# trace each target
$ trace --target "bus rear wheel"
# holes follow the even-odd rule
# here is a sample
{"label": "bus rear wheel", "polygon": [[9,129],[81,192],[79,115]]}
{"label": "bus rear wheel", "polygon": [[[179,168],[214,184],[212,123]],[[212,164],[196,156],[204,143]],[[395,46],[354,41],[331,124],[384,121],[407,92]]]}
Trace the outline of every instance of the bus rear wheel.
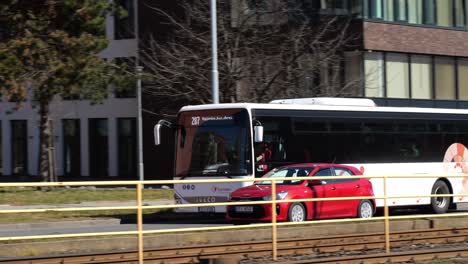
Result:
{"label": "bus rear wheel", "polygon": [[[434,213],[438,214],[442,214],[447,212],[451,203],[451,201],[450,197],[431,197],[431,206]],[[443,181],[439,180],[437,181],[436,181],[432,189],[431,194],[434,195],[441,194],[445,195],[450,194],[450,190],[446,183]]]}

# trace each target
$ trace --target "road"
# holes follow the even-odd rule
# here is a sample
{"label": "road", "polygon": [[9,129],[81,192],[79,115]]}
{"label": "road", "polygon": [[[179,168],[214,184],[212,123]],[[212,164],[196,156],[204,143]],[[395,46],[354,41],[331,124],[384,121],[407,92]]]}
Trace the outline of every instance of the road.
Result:
{"label": "road", "polygon": [[[61,222],[18,224],[14,225],[0,225],[0,237],[10,237],[23,236],[44,235],[62,234],[83,233],[112,232],[127,231],[137,231],[137,225],[133,222],[121,222],[120,219],[99,219],[97,220],[75,221]],[[232,225],[225,221],[223,215],[205,216],[196,216],[192,215],[188,216],[183,215],[179,217],[164,220],[158,219],[146,219],[144,223],[143,230],[159,230],[166,229],[187,228],[200,227],[223,226]],[[391,212],[394,215],[399,215],[420,214],[423,212],[416,210],[399,210]],[[459,209],[450,212],[468,212],[468,204],[459,205]]]}

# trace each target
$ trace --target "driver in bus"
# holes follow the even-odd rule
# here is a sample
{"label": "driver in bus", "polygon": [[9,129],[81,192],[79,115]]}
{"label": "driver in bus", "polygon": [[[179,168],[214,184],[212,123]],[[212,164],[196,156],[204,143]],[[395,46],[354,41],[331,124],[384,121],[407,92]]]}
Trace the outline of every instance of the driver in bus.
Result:
{"label": "driver in bus", "polygon": [[[256,162],[264,163],[272,158],[272,152],[267,142],[262,145],[262,151],[256,157]],[[268,165],[266,164],[260,164],[257,168],[258,171],[264,171],[268,170]]]}

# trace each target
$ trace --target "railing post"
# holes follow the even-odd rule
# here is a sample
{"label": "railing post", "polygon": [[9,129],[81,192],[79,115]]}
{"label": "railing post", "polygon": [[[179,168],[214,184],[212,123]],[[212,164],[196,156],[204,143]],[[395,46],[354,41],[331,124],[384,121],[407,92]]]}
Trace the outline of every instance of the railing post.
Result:
{"label": "railing post", "polygon": [[277,219],[276,210],[276,183],[275,179],[272,179],[271,196],[271,201],[272,221],[272,244],[273,256],[273,260],[276,261],[277,259],[277,232],[276,217]]}
{"label": "railing post", "polygon": [[143,185],[141,181],[137,183],[137,220],[138,238],[138,262],[139,264],[143,264],[144,262],[144,258],[143,253],[144,249],[143,244],[143,233],[142,235],[143,227],[143,221],[142,210],[143,212],[142,205],[142,193]]}
{"label": "railing post", "polygon": [[389,223],[389,210],[387,200],[388,200],[387,191],[387,175],[384,175],[383,179],[383,183],[384,203],[384,215],[385,233],[385,237],[386,253],[389,254],[390,252],[390,239],[389,234],[390,236]]}

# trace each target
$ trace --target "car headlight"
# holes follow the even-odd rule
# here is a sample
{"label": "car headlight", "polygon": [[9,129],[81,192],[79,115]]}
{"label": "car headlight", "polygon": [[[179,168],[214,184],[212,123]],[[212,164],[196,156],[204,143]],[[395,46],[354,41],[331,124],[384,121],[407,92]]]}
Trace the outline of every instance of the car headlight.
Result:
{"label": "car headlight", "polygon": [[[285,199],[286,195],[287,197],[288,192],[287,191],[283,191],[276,194],[276,200],[281,200]],[[266,201],[270,201],[271,199],[271,195],[269,195],[261,197]]]}

